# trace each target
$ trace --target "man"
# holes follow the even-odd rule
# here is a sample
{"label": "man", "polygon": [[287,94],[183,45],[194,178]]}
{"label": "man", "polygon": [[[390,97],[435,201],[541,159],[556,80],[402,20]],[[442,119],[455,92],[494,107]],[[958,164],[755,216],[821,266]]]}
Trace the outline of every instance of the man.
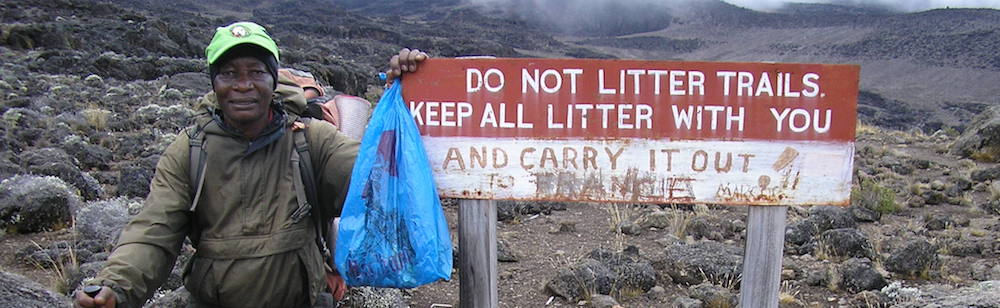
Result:
{"label": "man", "polygon": [[[79,307],[140,307],[168,277],[185,237],[190,237],[198,250],[185,267],[185,287],[191,294],[191,307],[311,307],[322,304],[326,288],[322,258],[316,243],[314,220],[295,215],[298,206],[291,162],[294,144],[293,130],[302,128],[296,114],[285,111],[284,106],[273,99],[277,87],[279,50],[264,28],[251,22],[239,22],[218,29],[205,52],[217,108],[205,103],[193,126],[182,132],[160,157],[144,208],[124,229],[103,270],[87,284],[102,287],[93,298],[80,290],[75,293],[75,305]],[[321,222],[340,214],[359,144],[337,132],[335,127],[323,121],[309,121],[305,131],[319,195]],[[201,189],[191,182],[189,144],[192,133],[197,130],[204,132],[205,170]],[[427,57],[423,52],[404,49],[390,60],[389,78],[417,70],[415,65]],[[301,104],[306,99],[299,93],[287,98]]]}

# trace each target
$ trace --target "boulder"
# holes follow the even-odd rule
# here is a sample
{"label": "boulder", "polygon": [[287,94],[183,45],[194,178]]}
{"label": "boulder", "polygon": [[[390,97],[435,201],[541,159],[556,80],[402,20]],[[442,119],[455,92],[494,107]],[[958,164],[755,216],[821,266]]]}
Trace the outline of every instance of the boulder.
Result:
{"label": "boulder", "polygon": [[6,126],[8,136],[12,138],[10,141],[12,147],[16,147],[18,150],[35,146],[42,140],[47,126],[46,116],[36,111],[25,108],[11,108],[4,112],[2,116],[3,121]]}
{"label": "boulder", "polygon": [[654,228],[661,229],[665,229],[669,227],[673,219],[673,215],[665,211],[659,210],[655,210],[641,216],[638,220],[639,226],[645,229]]}
{"label": "boulder", "polygon": [[110,170],[109,163],[113,160],[113,155],[111,151],[104,147],[87,143],[81,138],[77,136],[70,136],[60,147],[79,162],[80,169],[87,170]]}
{"label": "boulder", "polygon": [[978,260],[969,266],[968,270],[972,279],[979,281],[1000,280],[1000,264],[995,264],[987,260]]}
{"label": "boulder", "polygon": [[668,276],[676,283],[686,285],[695,285],[706,281],[721,285],[726,281],[738,279],[742,272],[742,248],[709,241],[702,241],[690,245],[678,243],[664,249],[664,255],[651,264],[664,276]]}
{"label": "boulder", "polygon": [[[16,156],[10,151],[4,151],[0,153],[0,181],[11,177],[17,174],[24,173],[21,168],[19,164],[16,163]],[[2,139],[1,135],[0,139]]]}
{"label": "boulder", "polygon": [[941,262],[937,252],[937,248],[929,242],[923,239],[914,239],[892,252],[890,256],[884,263],[887,270],[905,276],[903,277],[927,278],[931,270],[935,270],[940,266]]}
{"label": "boulder", "polygon": [[963,220],[960,218],[956,219],[949,215],[943,214],[929,214],[924,217],[924,226],[927,230],[936,231],[955,228],[955,227],[968,226],[969,221],[967,219]]}
{"label": "boulder", "polygon": [[701,308],[705,306],[702,301],[688,297],[681,296],[674,298],[669,307],[676,308]]}
{"label": "boulder", "polygon": [[77,160],[68,154],[64,150],[57,148],[41,148],[35,149],[27,150],[21,154],[21,162],[24,169],[32,174],[52,176],[58,177],[67,183],[74,186],[85,200],[94,200],[101,196],[102,191],[101,187],[97,180],[80,170]]}
{"label": "boulder", "polygon": [[856,226],[857,222],[854,215],[848,210],[842,207],[826,206],[816,206],[809,209],[809,215],[806,219],[789,225],[786,229],[785,239],[788,244],[801,245],[808,243],[816,235],[831,229],[848,228],[852,228]]}
{"label": "boulder", "polygon": [[566,204],[561,202],[539,201],[511,201],[501,200],[497,202],[497,217],[498,221],[513,221],[525,215],[548,214],[555,210],[566,210]]}
{"label": "boulder", "polygon": [[980,205],[980,209],[981,208],[988,213],[995,215],[1000,215],[1000,200],[993,200],[991,201],[984,202]]}
{"label": "boulder", "polygon": [[17,274],[0,271],[0,307],[50,308],[51,307],[71,307],[69,299],[49,290],[43,286],[22,276]]}
{"label": "boulder", "polygon": [[610,308],[621,307],[615,298],[608,295],[599,294],[591,296],[589,303],[589,307],[596,308]]}
{"label": "boulder", "polygon": [[168,308],[187,307],[189,303],[190,292],[189,292],[183,287],[178,288],[178,289],[168,292],[146,304],[144,308]]}
{"label": "boulder", "polygon": [[648,292],[656,285],[656,273],[651,265],[640,257],[636,247],[630,246],[622,252],[614,252],[602,249],[594,249],[579,262],[568,269],[564,269],[546,284],[546,290],[550,293],[564,298],[568,300],[578,300],[598,294],[610,295],[625,294],[640,294]]}
{"label": "boulder", "polygon": [[622,221],[618,226],[619,231],[623,234],[628,235],[637,236],[642,234],[642,228],[637,224],[633,222],[629,221]]}
{"label": "boulder", "polygon": [[971,256],[984,256],[993,251],[993,241],[988,239],[976,239],[961,239],[949,244],[947,254],[954,256],[970,257]]}
{"label": "boulder", "polygon": [[18,175],[0,182],[0,227],[19,233],[29,233],[62,228],[70,224],[70,213],[79,207],[81,202],[78,195],[61,179],[49,176]]}
{"label": "boulder", "polygon": [[139,201],[120,197],[113,199],[89,202],[75,212],[75,225],[77,238],[81,240],[91,240],[97,242],[100,250],[105,251],[109,251],[114,245],[122,229],[128,222],[130,218],[129,211],[130,207],[139,207]]}
{"label": "boulder", "polygon": [[340,306],[345,307],[397,308],[398,307],[408,307],[403,296],[403,291],[399,289],[387,288],[359,287],[351,287],[348,291],[344,300]]}
{"label": "boulder", "polygon": [[83,252],[79,256],[69,241],[57,241],[44,245],[28,245],[24,246],[13,255],[23,264],[29,266],[51,269],[55,269],[71,262],[75,259],[85,259],[89,258],[91,253],[89,251]]}
{"label": "boulder", "polygon": [[189,92],[192,93],[205,93],[212,91],[211,84],[207,74],[200,72],[186,72],[175,74],[166,79],[165,83],[167,87]]}
{"label": "boulder", "polygon": [[140,164],[131,164],[131,165],[120,167],[118,180],[117,195],[121,197],[134,198],[145,198],[149,193],[149,186],[152,180],[154,173],[154,169],[149,168]]}
{"label": "boulder", "polygon": [[717,241],[721,241],[728,238],[734,238],[737,230],[733,230],[734,224],[724,221],[720,217],[707,215],[698,215],[691,219],[686,229],[687,234],[692,236],[696,239],[707,239]]}
{"label": "boulder", "polygon": [[837,288],[850,292],[858,292],[868,290],[878,290],[889,284],[886,280],[873,265],[869,259],[853,258],[844,262],[838,266],[836,284]]}
{"label": "boulder", "polygon": [[553,279],[546,283],[545,287],[548,292],[554,295],[562,297],[568,300],[578,300],[593,294],[609,294],[611,290],[611,284],[614,278],[614,274],[604,265],[599,261],[587,258],[582,260],[570,268],[561,270]]}
{"label": "boulder", "polygon": [[970,176],[972,181],[981,182],[992,181],[1000,178],[1000,165],[995,166],[982,169],[973,170]]}
{"label": "boulder", "polygon": [[737,307],[738,300],[738,296],[732,293],[730,289],[708,283],[702,283],[689,288],[689,292],[691,297],[704,303],[705,306],[710,307]]}
{"label": "boulder", "polygon": [[612,292],[616,294],[627,293],[645,293],[652,289],[656,284],[656,271],[648,261],[642,259],[639,255],[638,247],[630,246],[625,248],[622,252],[617,253],[602,249],[596,249],[590,252],[587,257],[597,260],[607,267],[614,275]]}
{"label": "boulder", "polygon": [[881,212],[866,207],[860,206],[852,206],[848,208],[848,209],[853,216],[856,221],[863,222],[878,222],[881,218]]}
{"label": "boulder", "polygon": [[518,262],[520,258],[518,253],[513,250],[508,241],[498,238],[497,241],[497,260],[500,262]]}
{"label": "boulder", "polygon": [[104,266],[106,262],[102,261],[97,262],[90,262],[84,263],[74,270],[69,272],[66,278],[67,279],[66,284],[70,290],[75,290],[82,286],[83,282],[96,276]]}
{"label": "boulder", "polygon": [[1000,131],[1000,106],[991,106],[983,111],[973,119],[972,123],[955,141],[949,149],[949,153],[957,156],[991,162],[996,162],[1000,161]]}
{"label": "boulder", "polygon": [[934,290],[930,290],[923,292],[919,298],[903,303],[899,303],[892,307],[905,308],[949,307],[1000,308],[1000,291],[1000,280],[987,281],[980,282],[971,286],[956,289],[944,288],[940,291]]}
{"label": "boulder", "polygon": [[873,258],[875,254],[873,247],[866,235],[859,230],[851,228],[844,228],[825,231],[818,237],[817,244],[817,255],[823,255],[834,258]]}
{"label": "boulder", "polygon": [[888,296],[881,292],[875,291],[862,291],[856,295],[851,299],[851,303],[854,303],[853,307],[889,307],[893,303],[893,299],[889,298]]}

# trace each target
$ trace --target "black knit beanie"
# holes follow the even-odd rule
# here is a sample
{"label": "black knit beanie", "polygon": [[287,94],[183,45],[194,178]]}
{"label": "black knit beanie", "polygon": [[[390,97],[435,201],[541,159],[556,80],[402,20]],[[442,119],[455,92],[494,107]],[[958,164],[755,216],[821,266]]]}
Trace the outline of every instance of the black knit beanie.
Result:
{"label": "black knit beanie", "polygon": [[233,59],[247,56],[256,58],[264,63],[273,80],[273,85],[272,90],[277,88],[279,64],[271,52],[257,45],[247,43],[234,46],[228,50],[213,64],[209,66],[209,75],[214,88],[215,78],[224,64]]}

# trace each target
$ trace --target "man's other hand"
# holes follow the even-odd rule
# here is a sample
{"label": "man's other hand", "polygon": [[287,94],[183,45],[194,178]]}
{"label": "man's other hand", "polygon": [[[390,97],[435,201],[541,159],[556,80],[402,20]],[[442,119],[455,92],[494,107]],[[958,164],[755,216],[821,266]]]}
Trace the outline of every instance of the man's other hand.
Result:
{"label": "man's other hand", "polygon": [[389,69],[386,73],[386,86],[390,86],[395,78],[402,76],[403,73],[408,73],[417,72],[418,64],[429,57],[427,54],[416,49],[411,50],[407,48],[404,48],[400,50],[399,54],[392,57],[389,62]]}
{"label": "man's other hand", "polygon": [[96,296],[92,297],[84,292],[82,289],[76,291],[75,296],[74,307],[91,308],[112,308],[116,307],[117,302],[115,294],[111,289],[105,286],[101,288],[99,292]]}

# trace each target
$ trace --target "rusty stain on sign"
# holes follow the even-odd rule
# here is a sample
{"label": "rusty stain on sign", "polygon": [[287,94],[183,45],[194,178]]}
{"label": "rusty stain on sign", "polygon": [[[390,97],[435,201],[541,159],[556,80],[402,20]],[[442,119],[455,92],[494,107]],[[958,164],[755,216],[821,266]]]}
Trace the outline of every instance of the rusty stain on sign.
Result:
{"label": "rusty stain on sign", "polygon": [[783,169],[789,165],[800,153],[794,149],[790,147],[786,147],[779,157],[777,161],[774,163],[772,168],[776,171]]}

